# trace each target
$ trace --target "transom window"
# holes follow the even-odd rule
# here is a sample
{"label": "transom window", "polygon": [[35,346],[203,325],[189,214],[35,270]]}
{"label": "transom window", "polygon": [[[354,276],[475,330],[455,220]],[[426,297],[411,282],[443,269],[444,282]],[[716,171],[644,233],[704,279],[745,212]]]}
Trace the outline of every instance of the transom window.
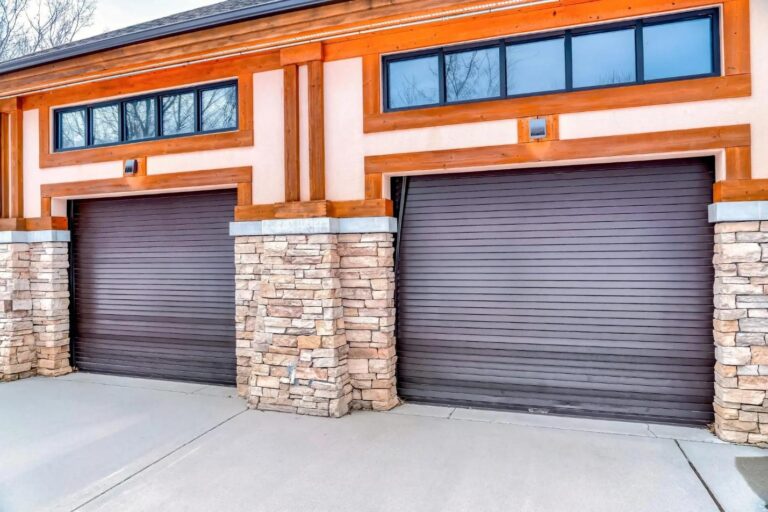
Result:
{"label": "transom window", "polygon": [[55,111],[55,151],[63,151],[201,134],[236,130],[238,126],[238,105],[237,82],[219,83],[128,98],[110,102],[59,109]]}
{"label": "transom window", "polygon": [[389,111],[571,91],[705,77],[720,76],[719,12],[716,8],[700,11],[602,25],[453,47],[435,49],[384,57],[384,108]]}

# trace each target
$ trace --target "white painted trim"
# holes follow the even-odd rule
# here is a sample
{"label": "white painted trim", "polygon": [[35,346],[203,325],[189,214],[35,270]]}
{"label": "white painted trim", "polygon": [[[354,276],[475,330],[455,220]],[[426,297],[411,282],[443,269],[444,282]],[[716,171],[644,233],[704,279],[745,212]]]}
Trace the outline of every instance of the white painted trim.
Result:
{"label": "white painted trim", "polygon": [[65,230],[46,230],[42,231],[0,231],[0,243],[31,243],[54,242],[71,242],[70,232]]}
{"label": "white painted trim", "polygon": [[728,202],[716,203],[709,205],[708,212],[709,222],[713,223],[726,222],[749,221],[768,220],[768,201],[745,201],[743,202]]}
{"label": "white painted trim", "polygon": [[321,218],[297,219],[286,219],[230,223],[230,236],[290,235],[323,234],[379,233],[397,233],[397,220],[392,217],[384,217],[338,218],[323,217]]}

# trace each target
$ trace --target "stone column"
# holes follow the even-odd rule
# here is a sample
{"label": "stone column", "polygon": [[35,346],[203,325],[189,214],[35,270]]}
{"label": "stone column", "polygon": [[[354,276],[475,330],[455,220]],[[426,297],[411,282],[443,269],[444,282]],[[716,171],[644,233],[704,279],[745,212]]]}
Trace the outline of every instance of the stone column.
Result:
{"label": "stone column", "polygon": [[260,284],[255,312],[252,361],[253,366],[249,386],[249,403],[257,409],[274,410],[319,416],[339,417],[347,414],[351,397],[351,388],[347,363],[348,346],[345,333],[338,270],[337,234],[319,234],[312,235],[265,236],[256,246],[260,253]]}
{"label": "stone column", "polygon": [[30,272],[33,326],[38,364],[38,374],[44,376],[60,376],[71,372],[70,357],[69,277],[68,272],[69,265],[68,246],[67,242],[41,242],[30,244],[30,257],[31,263]]}
{"label": "stone column", "polygon": [[30,258],[29,245],[25,243],[0,243],[0,381],[11,381],[35,375],[37,365],[32,316],[32,303],[30,289]]}
{"label": "stone column", "polygon": [[349,369],[353,389],[352,409],[390,410],[399,403],[396,390],[395,311],[394,297],[395,289],[393,235],[389,233],[345,234],[339,236],[339,253],[341,257],[340,273],[347,339],[349,344]]}
{"label": "stone column", "polygon": [[395,383],[395,332],[393,234],[396,228],[394,219],[386,217],[353,219],[316,218],[232,223],[231,230],[236,246],[238,390],[254,408],[332,417],[344,416],[352,408],[386,410],[398,405]]}
{"label": "stone column", "polygon": [[720,222],[715,228],[715,298],[714,335],[716,348],[715,389],[715,426],[718,437],[727,441],[768,445],[768,285],[768,221]]}

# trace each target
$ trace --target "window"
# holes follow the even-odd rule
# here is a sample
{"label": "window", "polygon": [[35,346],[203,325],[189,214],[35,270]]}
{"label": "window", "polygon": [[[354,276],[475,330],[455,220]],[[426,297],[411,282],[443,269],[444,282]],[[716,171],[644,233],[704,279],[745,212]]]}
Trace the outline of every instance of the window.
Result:
{"label": "window", "polygon": [[403,108],[436,104],[440,101],[440,81],[438,69],[439,64],[437,55],[418,58],[413,58],[392,62],[388,68],[389,73],[388,102],[391,108]]}
{"label": "window", "polygon": [[574,36],[572,40],[573,80],[573,88],[595,87],[631,83],[637,80],[635,54],[635,29],[625,29]]}
{"label": "window", "polygon": [[447,101],[452,102],[497,97],[501,95],[500,84],[500,55],[497,47],[479,49],[450,53],[445,56],[446,75],[445,80]]}
{"label": "window", "polygon": [[85,109],[72,110],[59,112],[57,117],[59,126],[58,144],[61,148],[66,149],[84,147],[86,144],[86,113]]}
{"label": "window", "polygon": [[221,84],[215,84],[104,103],[63,109],[55,111],[55,150],[62,151],[206,133],[234,130],[238,127],[238,91],[236,82],[229,82]]}
{"label": "window", "polygon": [[535,93],[564,90],[566,86],[565,55],[565,38],[560,38],[512,44],[506,47],[507,94],[511,96],[525,95]]}
{"label": "window", "polygon": [[120,141],[120,108],[119,104],[111,104],[92,108],[92,145],[97,145],[112,144]]}
{"label": "window", "polygon": [[177,135],[193,133],[196,128],[195,97],[194,92],[169,95],[162,97],[162,130],[165,135]]}
{"label": "window", "polygon": [[534,36],[527,36],[452,48],[440,48],[411,54],[386,56],[383,63],[384,83],[384,107],[386,111],[578,90],[720,75],[719,10],[708,10],[580,28]]}
{"label": "window", "polygon": [[706,18],[701,18],[675,22],[669,22],[643,26],[643,50],[645,74],[646,80],[666,79],[680,77],[712,74],[714,70],[713,47],[713,33],[711,20]]}
{"label": "window", "polygon": [[230,129],[236,127],[237,121],[237,92],[235,87],[231,86],[230,87],[218,88],[203,90],[201,95],[202,123],[202,131],[214,131]]}
{"label": "window", "polygon": [[125,115],[126,141],[135,141],[153,138],[157,136],[156,109],[156,102],[155,97],[125,102]]}

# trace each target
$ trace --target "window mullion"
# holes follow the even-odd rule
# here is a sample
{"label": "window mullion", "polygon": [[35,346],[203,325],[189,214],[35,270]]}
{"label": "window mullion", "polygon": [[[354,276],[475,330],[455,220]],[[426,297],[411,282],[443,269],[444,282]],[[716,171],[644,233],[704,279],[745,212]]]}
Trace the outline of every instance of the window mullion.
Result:
{"label": "window mullion", "polygon": [[499,45],[500,56],[499,59],[499,63],[500,71],[499,69],[500,91],[500,97],[504,98],[507,97],[507,76],[506,53],[506,45],[504,41],[501,41]]}
{"label": "window mullion", "polygon": [[446,86],[446,75],[447,71],[445,65],[445,57],[444,52],[440,49],[438,56],[438,67],[439,89],[439,105],[443,105],[446,104],[447,91]]}
{"label": "window mullion", "polygon": [[635,53],[636,63],[636,82],[640,84],[644,83],[644,52],[643,29],[643,25],[642,20],[637,20],[635,27],[635,43],[636,49]]}
{"label": "window mullion", "polygon": [[572,35],[571,31],[565,31],[565,39],[564,43],[565,47],[565,82],[566,80],[565,87],[566,91],[569,91],[573,89],[573,64],[572,41]]}

